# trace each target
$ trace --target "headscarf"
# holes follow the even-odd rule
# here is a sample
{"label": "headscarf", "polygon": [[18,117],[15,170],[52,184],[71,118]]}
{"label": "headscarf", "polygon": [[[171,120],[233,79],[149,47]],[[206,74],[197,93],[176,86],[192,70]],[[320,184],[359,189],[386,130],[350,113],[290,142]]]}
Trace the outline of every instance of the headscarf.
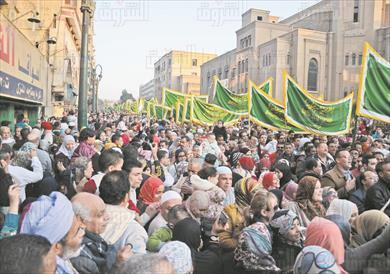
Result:
{"label": "headscarf", "polygon": [[155,202],[155,196],[159,187],[164,185],[164,184],[159,178],[152,176],[150,176],[141,187],[140,192],[139,198],[144,204],[148,205]]}
{"label": "headscarf", "polygon": [[303,249],[298,255],[295,262],[294,267],[293,274],[304,274],[321,273],[336,274],[340,274],[341,272],[332,253],[325,249],[319,246],[311,245],[303,248]]}
{"label": "headscarf", "polygon": [[257,181],[249,177],[248,178],[244,178],[239,181],[235,184],[234,188],[235,198],[235,202],[239,207],[244,208],[249,206],[252,198],[254,194],[257,190],[261,188],[261,184]]}
{"label": "headscarf", "polygon": [[276,197],[278,201],[278,206],[281,210],[282,206],[283,198],[283,191],[279,189],[272,189],[268,191],[272,193],[276,196]]}
{"label": "headscarf", "polygon": [[165,256],[172,265],[175,270],[177,274],[185,274],[189,273],[193,270],[193,266],[190,248],[184,243],[180,241],[171,241],[165,244],[164,244],[162,248],[160,249],[159,253]]}
{"label": "headscarf", "polygon": [[231,167],[236,167],[239,160],[242,155],[243,157],[243,153],[239,152],[235,152],[231,154],[230,161]]}
{"label": "headscarf", "polygon": [[330,187],[325,187],[324,186],[322,195],[323,199],[323,202],[322,202],[325,208],[328,208],[332,200],[337,198],[338,196],[337,192],[334,188]]}
{"label": "headscarf", "polygon": [[25,152],[29,152],[35,149],[37,149],[37,145],[31,142],[27,142],[23,144],[19,150],[20,151]]}
{"label": "headscarf", "polygon": [[265,224],[261,222],[257,222],[243,229],[239,237],[237,247],[234,252],[234,260],[241,266],[246,270],[253,271],[266,270],[275,271],[279,271],[279,269],[276,265],[275,259],[271,256],[272,252],[272,237],[270,232]]}
{"label": "headscarf", "polygon": [[275,241],[279,240],[288,244],[298,246],[302,248],[303,246],[303,236],[301,233],[301,239],[297,242],[292,242],[287,239],[287,235],[289,231],[293,226],[294,220],[299,218],[298,217],[292,210],[287,209],[283,209],[283,210],[276,211],[270,223],[270,225],[276,233],[274,235],[276,239],[275,240]]}
{"label": "headscarf", "polygon": [[252,171],[254,169],[255,165],[255,163],[252,157],[248,156],[244,156],[240,157],[238,162],[239,162],[242,168],[248,171]]}
{"label": "headscarf", "polygon": [[293,201],[295,200],[294,195],[295,194],[297,193],[298,185],[298,184],[294,182],[291,182],[287,184],[284,191],[284,198],[288,200],[289,201]]}
{"label": "headscarf", "polygon": [[22,220],[21,225],[20,233],[39,235],[45,237],[53,244],[58,242],[65,237],[73,224],[74,214],[71,203],[61,192],[52,192],[49,196],[41,195],[36,201],[32,203],[29,209]]}
{"label": "headscarf", "polygon": [[335,258],[336,262],[340,269],[342,273],[346,273],[344,269],[343,270],[341,266],[344,262],[345,251],[344,247],[344,243],[341,232],[337,225],[331,221],[319,217],[315,217],[312,221],[307,228],[306,235],[305,246],[316,245],[324,248],[331,252]]}
{"label": "headscarf", "polygon": [[[71,159],[75,149],[76,149],[76,145],[74,137],[71,135],[65,135],[64,139],[63,140],[62,144],[57,153],[57,155],[61,153],[65,155],[68,159]],[[66,146],[69,142],[74,142],[75,144],[75,146],[70,150],[67,149]]]}
{"label": "headscarf", "polygon": [[83,156],[89,158],[87,159],[91,159],[96,153],[96,152],[93,146],[89,145],[86,141],[81,141],[79,145],[77,149],[77,150],[74,151],[73,157],[78,157]]}
{"label": "headscarf", "polygon": [[264,174],[262,181],[263,187],[268,190],[269,188],[273,186],[273,180],[275,173],[273,172],[268,172]]}
{"label": "headscarf", "polygon": [[351,226],[348,220],[344,217],[340,215],[334,214],[332,215],[327,215],[326,218],[327,219],[335,223],[339,228],[341,232],[345,245],[345,246],[349,246],[350,242],[351,230]]}
{"label": "headscarf", "polygon": [[316,202],[312,201],[312,197],[315,189],[316,184],[318,180],[317,178],[310,176],[305,176],[300,182],[298,186],[296,197],[296,201],[298,205],[304,212],[307,218],[311,221],[315,216],[324,217],[326,212],[321,202]]}
{"label": "headscarf", "polygon": [[342,216],[347,219],[345,220],[350,220],[353,213],[358,213],[358,209],[355,203],[342,199],[334,199],[330,204],[330,205],[327,211],[326,215],[330,215],[337,214]]}
{"label": "headscarf", "polygon": [[191,218],[185,218],[174,225],[172,241],[179,241],[185,243],[190,249],[192,254],[196,253],[201,244],[201,231],[200,224]]}
{"label": "headscarf", "polygon": [[390,223],[390,218],[386,214],[381,211],[377,210],[369,210],[364,212],[354,219],[352,223],[352,226],[356,231],[363,239],[363,240],[367,242],[373,239],[376,232],[380,229],[384,227],[385,225]]}
{"label": "headscarf", "polygon": [[283,172],[283,176],[280,180],[280,186],[282,187],[288,183],[293,180],[292,175],[291,168],[286,163],[280,162],[282,163],[277,163],[274,168],[274,169],[278,169],[282,174]]}

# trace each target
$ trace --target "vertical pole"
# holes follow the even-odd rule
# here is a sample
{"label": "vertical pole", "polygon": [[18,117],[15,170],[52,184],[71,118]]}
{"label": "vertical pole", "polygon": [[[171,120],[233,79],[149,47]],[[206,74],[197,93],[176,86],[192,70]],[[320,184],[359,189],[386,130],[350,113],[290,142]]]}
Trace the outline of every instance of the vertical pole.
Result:
{"label": "vertical pole", "polygon": [[100,80],[96,79],[94,81],[94,102],[95,100],[94,112],[97,113],[98,111],[98,93],[99,81]]}
{"label": "vertical pole", "polygon": [[88,104],[87,100],[88,94],[88,82],[87,84],[88,76],[88,32],[91,13],[91,9],[88,5],[86,0],[84,0],[81,7],[81,11],[83,15],[82,28],[82,36],[80,56],[80,72],[79,83],[78,118],[78,124],[79,130],[87,126],[87,120]]}
{"label": "vertical pole", "polygon": [[94,68],[92,70],[91,85],[92,83],[92,106],[91,108],[93,113],[97,112],[96,111],[96,107],[95,109],[96,101],[95,103],[96,97],[96,72]]}

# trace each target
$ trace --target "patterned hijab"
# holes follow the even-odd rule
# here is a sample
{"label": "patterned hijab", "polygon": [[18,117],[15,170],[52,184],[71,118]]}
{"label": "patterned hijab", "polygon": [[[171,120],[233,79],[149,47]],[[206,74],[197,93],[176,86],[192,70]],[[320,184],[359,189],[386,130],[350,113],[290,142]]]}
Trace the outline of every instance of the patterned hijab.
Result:
{"label": "patterned hijab", "polygon": [[340,274],[341,272],[339,268],[336,263],[335,259],[331,252],[319,246],[311,245],[307,246],[299,253],[295,262],[293,274],[298,274],[324,273],[332,274]]}
{"label": "patterned hijab", "polygon": [[260,185],[257,181],[250,177],[246,178],[244,178],[239,181],[235,184],[234,188],[235,198],[235,202],[239,207],[244,208],[249,206],[252,198],[254,194],[257,190],[261,188],[261,183]]}
{"label": "patterned hijab", "polygon": [[290,242],[287,238],[287,234],[292,227],[295,219],[298,219],[298,217],[292,210],[284,209],[276,212],[275,213],[270,223],[270,225],[274,231],[275,232],[274,236],[276,239],[274,240],[279,240],[290,245],[293,245],[298,246],[302,248],[303,246],[303,236],[301,233],[301,239],[297,242]]}
{"label": "patterned hijab", "polygon": [[334,199],[330,204],[330,205],[327,211],[326,215],[331,215],[335,214],[343,216],[345,219],[349,221],[354,213],[358,214],[358,209],[355,203],[342,199]]}

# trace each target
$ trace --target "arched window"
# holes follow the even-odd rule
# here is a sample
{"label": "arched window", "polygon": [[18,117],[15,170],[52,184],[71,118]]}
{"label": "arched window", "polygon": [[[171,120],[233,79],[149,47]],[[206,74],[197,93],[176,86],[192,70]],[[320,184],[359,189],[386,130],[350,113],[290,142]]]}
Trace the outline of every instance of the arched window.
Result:
{"label": "arched window", "polygon": [[316,59],[315,58],[311,58],[309,63],[308,74],[308,82],[307,87],[309,91],[317,91],[318,67],[318,63]]}

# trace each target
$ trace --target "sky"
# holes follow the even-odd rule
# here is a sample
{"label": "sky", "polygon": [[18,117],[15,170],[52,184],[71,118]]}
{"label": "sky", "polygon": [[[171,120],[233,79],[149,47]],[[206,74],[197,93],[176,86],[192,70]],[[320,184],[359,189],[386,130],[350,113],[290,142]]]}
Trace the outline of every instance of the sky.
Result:
{"label": "sky", "polygon": [[172,49],[220,54],[235,48],[236,38],[235,31],[241,27],[241,15],[250,8],[269,10],[271,15],[278,16],[282,19],[292,15],[320,1],[318,0],[274,0],[270,1],[260,0],[243,0],[175,1],[149,0],[138,1],[124,0],[96,0],[96,8],[94,16],[95,26],[95,33],[94,40],[96,60],[103,68],[103,77],[99,86],[99,98],[104,99],[118,100],[124,88],[138,98],[139,86],[153,79],[153,63]]}

